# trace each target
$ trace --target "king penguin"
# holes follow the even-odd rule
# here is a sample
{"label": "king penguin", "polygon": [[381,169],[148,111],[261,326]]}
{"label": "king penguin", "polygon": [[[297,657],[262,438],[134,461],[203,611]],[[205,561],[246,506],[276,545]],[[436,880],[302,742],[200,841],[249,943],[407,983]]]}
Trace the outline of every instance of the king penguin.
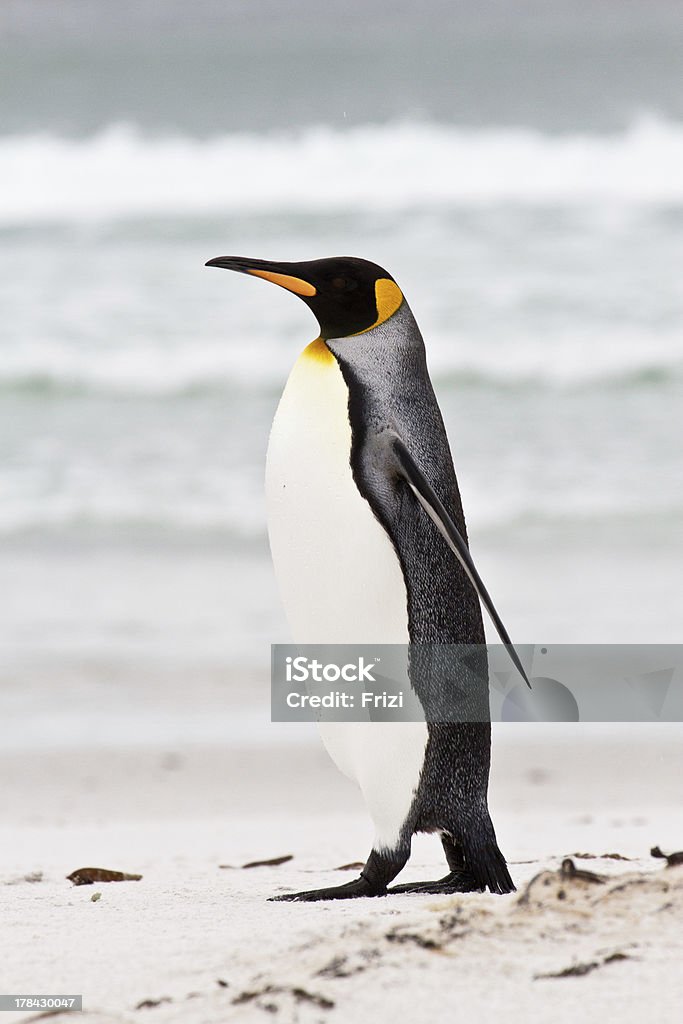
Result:
{"label": "king penguin", "polygon": [[[273,420],[266,463],[266,493],[269,537],[276,576],[293,638],[297,644],[409,644],[426,651],[436,645],[485,645],[481,600],[522,676],[524,670],[470,556],[459,490],[444,424],[428,372],[424,342],[408,303],[394,278],[380,266],[360,258],[340,257],[301,262],[279,262],[237,257],[218,257],[205,264],[263,278],[301,297],[318,320],[320,335],[303,349],[290,374]],[[323,743],[339,768],[358,783],[376,830],[372,850],[359,877],[343,885],[274,897],[278,899],[304,901],[375,897],[397,892],[447,893],[472,891],[511,892],[515,888],[497,841],[487,804],[490,757],[490,722],[480,721],[326,723],[322,728]],[[439,833],[449,869],[440,880],[389,886],[408,861],[413,834],[421,832]],[[452,682],[446,671],[431,673],[431,687],[446,689]]]}

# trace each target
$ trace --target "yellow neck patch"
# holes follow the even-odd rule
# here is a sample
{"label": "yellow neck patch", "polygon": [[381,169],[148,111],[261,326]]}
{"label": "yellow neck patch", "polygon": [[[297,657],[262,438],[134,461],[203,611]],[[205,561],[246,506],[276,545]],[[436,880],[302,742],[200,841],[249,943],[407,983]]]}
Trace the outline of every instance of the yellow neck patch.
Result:
{"label": "yellow neck patch", "polygon": [[333,354],[320,336],[313,341],[305,348],[301,354],[301,358],[319,363],[324,365],[331,362],[335,363],[335,358]]}
{"label": "yellow neck patch", "polygon": [[355,334],[354,336],[368,332],[388,320],[400,307],[404,299],[402,292],[396,283],[390,279],[382,278],[375,282],[375,294],[378,317],[371,326]]}

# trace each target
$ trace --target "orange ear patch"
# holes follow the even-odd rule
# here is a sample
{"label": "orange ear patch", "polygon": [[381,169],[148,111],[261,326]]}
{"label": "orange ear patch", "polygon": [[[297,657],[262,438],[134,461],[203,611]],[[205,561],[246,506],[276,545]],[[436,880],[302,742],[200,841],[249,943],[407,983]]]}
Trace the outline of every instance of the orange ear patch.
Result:
{"label": "orange ear patch", "polygon": [[378,318],[373,326],[377,326],[390,318],[398,309],[403,301],[403,295],[400,289],[394,281],[384,278],[376,281],[375,288],[375,292],[378,314]]}
{"label": "orange ear patch", "polygon": [[362,331],[355,333],[358,335],[366,333],[388,320],[399,308],[404,300],[403,294],[395,282],[386,278],[380,278],[375,283],[375,296],[378,315],[373,324]]}

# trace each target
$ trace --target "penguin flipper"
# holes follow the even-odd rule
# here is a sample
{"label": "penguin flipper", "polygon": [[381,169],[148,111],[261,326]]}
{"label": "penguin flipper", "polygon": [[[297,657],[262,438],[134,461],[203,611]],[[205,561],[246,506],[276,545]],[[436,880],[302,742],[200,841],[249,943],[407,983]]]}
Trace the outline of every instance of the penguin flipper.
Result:
{"label": "penguin flipper", "polygon": [[406,446],[399,437],[395,436],[392,441],[392,448],[397,461],[399,471],[419,503],[437,528],[457,558],[487,611],[515,666],[527,684],[531,688],[529,680],[505,627],[473,562],[466,542],[458,530],[449,513]]}

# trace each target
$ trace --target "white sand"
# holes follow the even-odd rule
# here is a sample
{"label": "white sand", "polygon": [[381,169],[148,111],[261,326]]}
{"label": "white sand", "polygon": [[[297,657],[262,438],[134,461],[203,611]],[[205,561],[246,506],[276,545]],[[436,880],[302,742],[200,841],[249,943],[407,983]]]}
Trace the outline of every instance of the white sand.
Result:
{"label": "white sand", "polygon": [[[2,914],[1,992],[83,993],[85,1012],[76,1020],[170,1022],[411,1020],[656,1022],[676,1019],[681,1007],[683,868],[668,868],[648,855],[653,843],[670,850],[683,848],[681,793],[683,747],[680,727],[624,727],[608,738],[604,727],[506,727],[497,728],[491,795],[494,822],[520,892],[517,896],[399,896],[347,903],[273,904],[264,899],[273,892],[341,882],[352,876],[333,868],[366,857],[371,831],[355,790],[336,772],[319,748],[289,744],[266,750],[185,748],[170,753],[149,749],[9,754],[0,759],[5,782],[0,840],[0,907]],[[636,860],[575,860],[576,865],[615,879],[602,885],[540,877],[524,897],[527,882],[545,868],[556,872],[564,856],[578,853],[618,853]],[[434,837],[418,837],[404,879],[441,875],[440,846]],[[142,873],[143,881],[74,887],[63,876],[84,865]],[[295,854],[289,864],[245,870],[218,867],[288,853]],[[584,974],[541,979],[576,964],[589,966]],[[3,1020],[27,1020],[32,1014],[8,1014]],[[135,1009],[144,1000],[162,1000],[157,1006]],[[42,872],[41,882],[22,880],[32,872]]]}

